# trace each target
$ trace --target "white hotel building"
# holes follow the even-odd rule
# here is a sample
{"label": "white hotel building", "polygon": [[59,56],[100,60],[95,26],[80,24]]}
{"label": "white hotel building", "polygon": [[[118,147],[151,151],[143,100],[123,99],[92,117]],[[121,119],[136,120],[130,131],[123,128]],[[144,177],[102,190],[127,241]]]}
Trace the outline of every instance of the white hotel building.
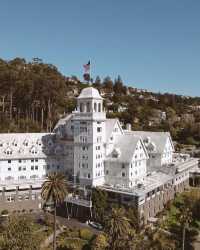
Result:
{"label": "white hotel building", "polygon": [[131,131],[128,127],[125,131],[121,126],[118,119],[107,119],[103,104],[103,99],[97,90],[91,86],[82,90],[77,99],[77,109],[64,118],[59,120],[52,133],[30,133],[0,134],[0,212],[5,209],[16,212],[24,210],[36,210],[42,208],[42,201],[40,195],[41,185],[49,172],[63,172],[70,181],[81,186],[96,186],[108,192],[112,201],[119,200],[122,204],[137,206],[141,217],[145,224],[149,218],[153,217],[161,210],[168,200],[173,199],[175,193],[182,191],[188,186],[189,180],[189,172],[193,169],[198,166],[198,159],[191,158],[187,155],[178,155],[174,153],[174,147],[169,133],[157,132]]}

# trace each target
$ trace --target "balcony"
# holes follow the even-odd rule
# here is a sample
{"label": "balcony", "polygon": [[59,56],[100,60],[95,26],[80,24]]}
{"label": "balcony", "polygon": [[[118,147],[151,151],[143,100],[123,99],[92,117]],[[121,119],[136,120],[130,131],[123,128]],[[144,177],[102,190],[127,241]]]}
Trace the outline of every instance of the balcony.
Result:
{"label": "balcony", "polygon": [[88,119],[91,120],[105,120],[106,118],[106,113],[104,112],[83,112],[73,111],[73,114],[75,114],[75,119],[82,120]]}
{"label": "balcony", "polygon": [[90,200],[85,199],[80,197],[81,196],[75,195],[77,196],[67,196],[65,200],[66,203],[70,203],[80,206],[87,207],[91,208],[92,206],[92,201]]}

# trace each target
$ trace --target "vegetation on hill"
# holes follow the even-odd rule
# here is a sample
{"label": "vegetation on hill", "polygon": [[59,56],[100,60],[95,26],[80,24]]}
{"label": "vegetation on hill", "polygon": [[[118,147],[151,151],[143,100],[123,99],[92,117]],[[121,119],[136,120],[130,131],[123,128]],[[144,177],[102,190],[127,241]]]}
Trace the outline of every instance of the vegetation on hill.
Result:
{"label": "vegetation on hill", "polygon": [[[62,75],[54,65],[43,63],[41,59],[35,58],[29,63],[24,59],[20,58],[16,58],[7,62],[0,58],[0,132],[28,132],[51,131],[58,119],[67,113],[70,113],[75,107],[75,98],[83,87],[88,85],[83,83],[75,76],[67,77]],[[125,86],[119,75],[114,81],[108,76],[102,80],[98,76],[92,83],[94,87],[98,88],[104,98],[106,108],[108,117],[118,117],[123,124],[130,123],[133,129],[138,130],[170,131],[174,140],[176,140],[180,143],[189,144],[199,146],[200,138],[200,97],[192,97],[170,94],[153,93],[146,90]]]}

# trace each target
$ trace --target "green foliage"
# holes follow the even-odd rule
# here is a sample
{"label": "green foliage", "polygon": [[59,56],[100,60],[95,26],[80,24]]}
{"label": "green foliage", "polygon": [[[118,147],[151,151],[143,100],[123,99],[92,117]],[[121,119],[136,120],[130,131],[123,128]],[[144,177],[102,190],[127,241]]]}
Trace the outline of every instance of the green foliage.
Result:
{"label": "green foliage", "polygon": [[80,229],[79,234],[80,232],[80,238],[84,240],[90,241],[93,237],[94,236],[92,232],[88,229]]}
{"label": "green foliage", "polygon": [[64,200],[66,196],[68,191],[66,178],[63,174],[59,173],[52,173],[48,175],[47,180],[43,183],[42,188],[41,195],[43,199],[46,203],[50,201],[51,202],[53,202],[54,206],[54,214],[53,233],[53,249],[56,250],[56,205],[62,203]]}
{"label": "green foliage", "polygon": [[1,215],[7,215],[8,214],[8,210],[5,209],[1,211]]}
{"label": "green foliage", "polygon": [[96,221],[102,223],[103,225],[105,217],[105,212],[108,208],[107,192],[104,191],[96,188],[95,187],[92,191],[92,197],[93,211]]}
{"label": "green foliage", "polygon": [[66,178],[63,174],[57,173],[52,173],[48,175],[47,180],[43,183],[42,188],[41,194],[43,199],[45,202],[52,201],[55,203],[53,204],[58,204],[64,201],[65,198],[67,194],[67,183]]}
{"label": "green foliage", "polygon": [[0,249],[5,250],[39,250],[40,240],[39,241],[39,236],[35,233],[34,232],[32,226],[32,222],[27,218],[23,216],[24,217],[9,217],[8,220],[4,226],[2,234],[1,233]]}
{"label": "green foliage", "polygon": [[91,245],[91,250],[105,250],[108,246],[108,241],[106,235],[102,233],[103,234],[98,234],[93,241]]}
{"label": "green foliage", "polygon": [[0,119],[3,120],[3,124],[1,123],[0,129],[9,131],[18,132],[24,129],[20,121],[26,120],[26,126],[25,131],[39,131],[46,129],[50,130],[58,119],[58,115],[63,113],[67,105],[67,91],[70,90],[70,84],[66,78],[58,71],[56,67],[50,64],[46,64],[41,61],[37,61],[27,62],[23,59],[19,58],[8,61],[0,60],[0,78],[1,106]]}
{"label": "green foliage", "polygon": [[[182,194],[178,195],[171,205],[169,207],[167,214],[167,218],[164,222],[163,225],[165,230],[169,231],[171,235],[171,238],[175,241],[177,249],[180,249],[181,247],[182,242],[184,241],[185,245],[185,249],[193,249],[192,244],[198,232],[200,217],[199,213],[200,203],[200,191],[196,189],[192,189],[190,192],[186,192]],[[182,238],[185,237],[185,240]]]}
{"label": "green foliage", "polygon": [[110,213],[107,217],[105,223],[105,231],[108,237],[109,247],[109,249],[115,250],[119,249],[119,245],[123,242],[121,241],[127,239],[127,238],[131,230],[130,224],[129,221],[125,215],[125,210],[122,208],[112,208],[111,212]]}

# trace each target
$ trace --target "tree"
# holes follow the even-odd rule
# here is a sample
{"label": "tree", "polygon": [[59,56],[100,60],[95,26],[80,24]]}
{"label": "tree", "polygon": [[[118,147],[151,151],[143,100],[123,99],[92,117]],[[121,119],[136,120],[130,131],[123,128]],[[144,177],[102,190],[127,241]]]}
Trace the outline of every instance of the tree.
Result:
{"label": "tree", "polygon": [[94,87],[98,89],[101,87],[101,80],[99,76],[97,76],[94,83],[93,84]]}
{"label": "tree", "polygon": [[40,243],[39,239],[37,235],[33,230],[31,226],[32,225],[30,220],[26,217],[22,216],[16,217],[12,216],[10,217],[9,217],[7,222],[4,226],[3,228],[2,239],[0,243],[0,249],[3,250],[38,250],[39,248]]}
{"label": "tree", "polygon": [[123,241],[128,239],[127,237],[130,231],[130,226],[129,221],[125,215],[125,210],[122,208],[112,208],[110,213],[107,218],[105,224],[105,231],[107,234],[108,235],[109,249],[114,250],[120,249],[119,248],[119,247],[123,242]]}
{"label": "tree", "polygon": [[42,197],[45,202],[53,202],[54,208],[54,228],[53,245],[53,249],[56,250],[56,206],[64,201],[65,198],[67,194],[67,184],[66,177],[63,175],[59,173],[53,173],[48,176],[46,181],[43,183],[42,188],[41,195]]}
{"label": "tree", "polygon": [[182,250],[185,250],[185,242],[186,230],[189,226],[192,220],[192,213],[190,209],[190,208],[182,206],[180,209],[179,220],[179,221],[182,226]]}
{"label": "tree", "polygon": [[197,232],[198,226],[195,220],[198,220],[198,215],[197,217],[195,216],[199,214],[199,208],[198,206],[196,207],[199,195],[195,192],[191,191],[177,196],[175,200],[170,206],[170,208],[167,214],[167,218],[165,221],[164,225],[164,229],[170,232],[171,233],[170,237],[176,242],[176,248],[179,249],[188,249],[186,250],[193,249],[193,248],[192,244],[198,234],[198,230]]}
{"label": "tree", "polygon": [[133,207],[129,207],[131,208],[128,208],[128,210],[126,210],[127,217],[129,220],[131,227],[135,229],[133,230],[139,231],[140,227],[140,220],[137,208]]}
{"label": "tree", "polygon": [[102,190],[96,188],[95,190],[95,187],[92,191],[92,198],[93,210],[95,218],[98,222],[103,223],[104,223],[105,213],[106,209],[107,211],[108,205],[107,196],[108,196],[106,192]]}
{"label": "tree", "polygon": [[108,248],[108,243],[106,235],[102,233],[102,234],[97,235],[95,239],[93,241],[91,246],[91,250],[105,250],[106,248],[107,246]]}

